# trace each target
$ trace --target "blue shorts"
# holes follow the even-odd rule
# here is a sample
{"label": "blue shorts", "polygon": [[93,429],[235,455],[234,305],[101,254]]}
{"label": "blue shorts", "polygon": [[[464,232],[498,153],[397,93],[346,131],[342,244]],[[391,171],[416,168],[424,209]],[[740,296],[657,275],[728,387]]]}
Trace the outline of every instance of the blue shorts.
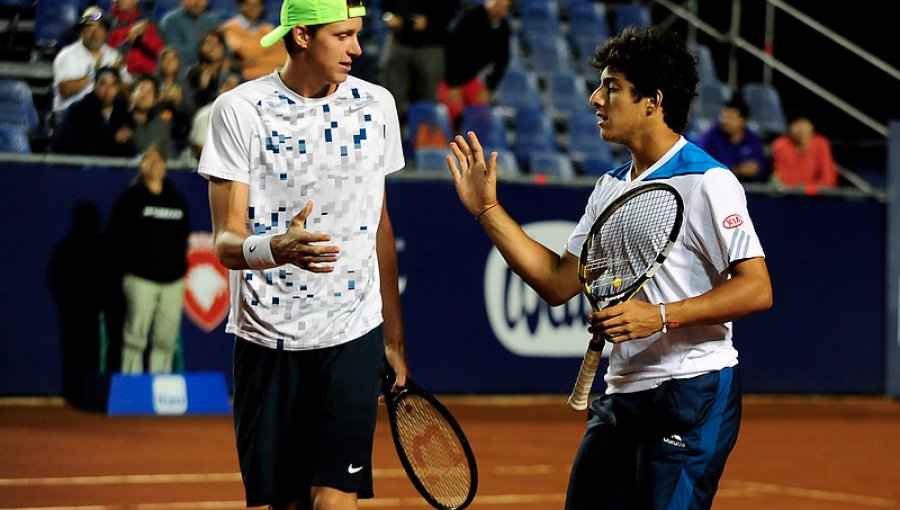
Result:
{"label": "blue shorts", "polygon": [[235,340],[234,361],[234,422],[238,454],[248,506],[283,506],[294,501],[309,502],[311,486],[323,486],[356,493],[361,498],[372,498],[372,448],[378,408],[379,379],[383,364],[383,330],[380,326],[361,337],[339,346],[303,351],[290,351],[271,349],[239,338]]}
{"label": "blue shorts", "polygon": [[596,399],[590,407],[587,430],[579,448],[570,477],[566,506],[567,510],[695,510],[710,508],[728,456],[737,440],[741,411],[740,383],[737,368],[728,368],[689,379],[672,379],[655,389],[633,393],[604,395]]}

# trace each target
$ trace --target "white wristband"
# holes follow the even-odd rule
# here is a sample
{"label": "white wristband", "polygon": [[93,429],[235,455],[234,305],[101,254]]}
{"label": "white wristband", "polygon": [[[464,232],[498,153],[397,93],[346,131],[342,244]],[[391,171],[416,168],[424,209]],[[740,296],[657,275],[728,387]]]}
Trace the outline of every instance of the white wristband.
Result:
{"label": "white wristband", "polygon": [[662,324],[662,328],[660,331],[663,333],[667,333],[668,328],[667,326],[666,317],[666,313],[665,304],[661,303],[659,304],[660,310],[660,315]]}
{"label": "white wristband", "polygon": [[271,240],[274,234],[269,235],[253,235],[246,238],[243,243],[243,254],[246,262],[252,269],[262,270],[277,267],[271,248]]}

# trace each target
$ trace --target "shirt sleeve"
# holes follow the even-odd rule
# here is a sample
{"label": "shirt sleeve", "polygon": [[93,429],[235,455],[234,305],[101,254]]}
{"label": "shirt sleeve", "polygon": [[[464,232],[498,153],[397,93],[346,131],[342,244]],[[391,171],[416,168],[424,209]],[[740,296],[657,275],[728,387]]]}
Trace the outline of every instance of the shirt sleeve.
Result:
{"label": "shirt sleeve", "polygon": [[405,159],[403,154],[401,132],[400,124],[395,101],[392,95],[384,89],[380,100],[383,101],[385,110],[385,152],[384,156],[385,166],[384,171],[385,175],[398,171],[405,167]]}
{"label": "shirt sleeve", "polygon": [[733,262],[741,260],[765,256],[748,211],[746,197],[742,186],[733,173],[725,169],[710,169],[699,182],[686,212],[687,219],[686,246],[704,254],[710,262],[720,274],[724,273]]}
{"label": "shirt sleeve", "polygon": [[198,173],[206,178],[215,177],[249,184],[250,174],[250,156],[252,132],[250,119],[256,118],[256,113],[252,105],[233,94],[225,93],[214,101],[208,123],[206,137],[198,167]]}

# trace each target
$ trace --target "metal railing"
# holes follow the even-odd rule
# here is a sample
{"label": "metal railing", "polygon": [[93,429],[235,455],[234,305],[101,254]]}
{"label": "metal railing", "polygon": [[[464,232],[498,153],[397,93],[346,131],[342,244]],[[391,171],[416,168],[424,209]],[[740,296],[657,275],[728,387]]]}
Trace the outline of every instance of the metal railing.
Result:
{"label": "metal railing", "polygon": [[688,39],[695,40],[697,29],[710,36],[718,43],[729,46],[728,85],[735,89],[737,85],[737,50],[742,50],[756,58],[764,65],[764,83],[771,83],[772,71],[777,71],[885,138],[889,132],[886,124],[880,122],[861,110],[774,57],[768,49],[774,44],[775,27],[774,18],[775,10],[778,9],[852,53],[862,60],[900,81],[900,71],[862,48],[793,7],[783,0],[766,0],[765,27],[765,48],[760,48],[751,43],[740,34],[742,11],[742,0],[732,0],[730,25],[727,31],[723,31],[703,21],[697,16],[699,0],[685,0],[680,4],[674,0],[652,0],[657,4],[669,10],[673,15],[686,21],[689,26]]}

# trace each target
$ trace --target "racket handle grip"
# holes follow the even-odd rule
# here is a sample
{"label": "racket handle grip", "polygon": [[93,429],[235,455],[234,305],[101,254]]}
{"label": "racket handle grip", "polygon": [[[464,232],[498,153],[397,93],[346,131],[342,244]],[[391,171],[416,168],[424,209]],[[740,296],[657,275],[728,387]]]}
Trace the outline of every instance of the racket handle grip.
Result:
{"label": "racket handle grip", "polygon": [[589,396],[600,360],[605,341],[599,340],[591,342],[582,362],[575,385],[571,394],[568,399],[567,404],[572,410],[579,411],[583,411],[587,408]]}

